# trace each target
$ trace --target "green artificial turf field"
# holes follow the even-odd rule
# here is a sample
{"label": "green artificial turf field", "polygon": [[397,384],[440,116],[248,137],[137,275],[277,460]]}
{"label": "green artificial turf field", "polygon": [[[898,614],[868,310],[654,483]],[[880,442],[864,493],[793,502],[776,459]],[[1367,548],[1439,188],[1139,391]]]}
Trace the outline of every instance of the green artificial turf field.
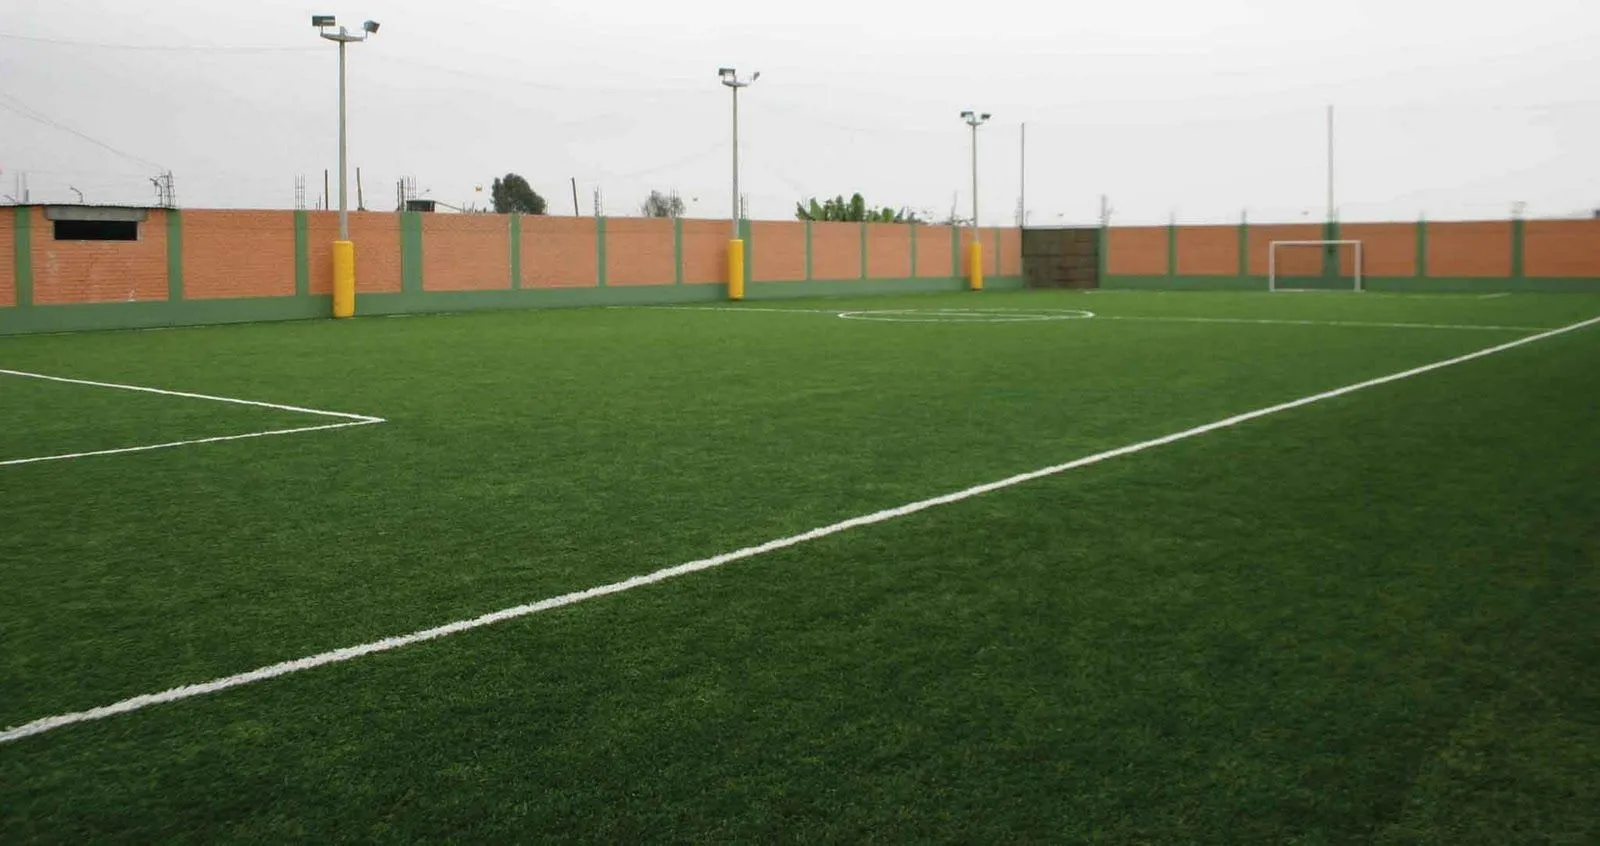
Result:
{"label": "green artificial turf field", "polygon": [[[1600,297],[1017,292],[694,307],[507,312],[0,339],[0,369],[268,403],[285,409],[0,373],[0,729],[34,727],[0,737],[0,842],[382,840],[1378,843],[1595,842],[1600,831],[1600,324],[904,514],[893,509],[1573,325],[1600,315]],[[708,568],[431,640],[93,719],[35,722],[433,627],[689,563]],[[794,541],[720,565],[707,558],[780,539]],[[808,540],[796,534],[865,515],[873,519]]]}

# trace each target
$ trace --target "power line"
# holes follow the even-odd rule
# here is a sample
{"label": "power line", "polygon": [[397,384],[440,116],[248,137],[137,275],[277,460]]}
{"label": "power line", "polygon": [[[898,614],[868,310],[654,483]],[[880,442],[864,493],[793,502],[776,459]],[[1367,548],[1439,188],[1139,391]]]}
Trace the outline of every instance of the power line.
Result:
{"label": "power line", "polygon": [[100,49],[154,52],[302,52],[318,51],[323,48],[312,46],[248,45],[150,45],[91,42],[20,35],[0,32],[0,39],[59,46]]}
{"label": "power line", "polygon": [[28,119],[70,134],[89,142],[126,159],[160,170],[166,170],[162,165],[125,152],[87,134],[52,119],[37,110],[18,100],[0,92],[0,107]]}

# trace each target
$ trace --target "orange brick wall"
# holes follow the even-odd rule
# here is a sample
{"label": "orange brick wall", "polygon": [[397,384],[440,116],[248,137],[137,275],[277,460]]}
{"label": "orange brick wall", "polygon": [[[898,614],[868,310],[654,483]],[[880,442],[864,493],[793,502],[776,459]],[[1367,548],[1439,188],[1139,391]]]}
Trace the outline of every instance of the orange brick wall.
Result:
{"label": "orange brick wall", "polygon": [[1491,222],[1449,222],[1428,224],[1428,272],[1431,277],[1508,277],[1511,271],[1512,227],[1508,221]]}
{"label": "orange brick wall", "polygon": [[[350,238],[355,247],[356,288],[358,293],[398,292],[401,288],[400,215],[390,212],[351,212],[349,216]],[[331,246],[338,236],[338,217],[336,212],[308,212],[308,234],[309,289],[312,294],[331,294],[332,267]]]}
{"label": "orange brick wall", "polygon": [[673,220],[661,218],[623,219],[607,219],[607,285],[650,285],[673,284],[676,276],[673,227]]}
{"label": "orange brick wall", "polygon": [[861,274],[860,255],[861,228],[859,223],[815,222],[812,227],[812,264],[813,278],[819,280],[859,279]]}
{"label": "orange brick wall", "polygon": [[524,287],[591,287],[597,285],[597,221],[593,218],[559,218],[530,215],[522,220],[522,244],[521,259]]}
{"label": "orange brick wall", "polygon": [[805,224],[801,222],[752,222],[750,226],[750,243],[746,246],[750,253],[750,281],[802,281],[806,278],[805,235]]}
{"label": "orange brick wall", "polygon": [[1108,274],[1149,276],[1164,275],[1167,271],[1168,231],[1167,227],[1125,227],[1110,229],[1107,235],[1106,269]]}
{"label": "orange brick wall", "polygon": [[868,276],[877,279],[903,279],[911,277],[911,243],[910,226],[905,224],[881,223],[867,225],[867,240]]}
{"label": "orange brick wall", "polygon": [[9,307],[16,305],[15,276],[15,211],[11,209],[0,209],[0,307]]}
{"label": "orange brick wall", "polygon": [[[1416,226],[1412,224],[1388,223],[1369,224],[1340,224],[1340,239],[1362,242],[1363,275],[1369,277],[1389,276],[1394,277],[1414,276],[1416,269]],[[1340,250],[1340,273],[1351,273],[1349,247]]]}
{"label": "orange brick wall", "polygon": [[139,241],[55,241],[53,223],[45,219],[43,209],[33,209],[30,240],[33,272],[33,302],[37,304],[56,304],[166,300],[168,291],[166,213],[158,210],[150,211],[145,221],[139,224]]}
{"label": "orange brick wall", "polygon": [[[1324,239],[1325,229],[1321,224],[1281,224],[1277,225],[1251,225],[1249,229],[1249,275],[1264,276],[1269,275],[1269,257],[1272,241],[1311,241]],[[1323,250],[1315,247],[1280,248],[1278,256],[1278,273],[1282,275],[1305,276],[1320,276],[1323,269]]]}
{"label": "orange brick wall", "polygon": [[1177,235],[1177,274],[1182,275],[1209,275],[1234,276],[1239,274],[1239,228],[1232,226],[1189,226],[1179,228]]}
{"label": "orange brick wall", "polygon": [[506,215],[456,215],[422,214],[422,283],[425,291],[501,290],[510,289],[510,217]]}
{"label": "orange brick wall", "polygon": [[731,221],[683,220],[682,225],[684,283],[727,283],[727,255],[728,243],[731,239]]}
{"label": "orange brick wall", "polygon": [[956,276],[956,271],[952,264],[951,245],[951,228],[946,226],[918,226],[916,234],[917,266],[917,276],[923,278],[942,278]]}
{"label": "orange brick wall", "polygon": [[201,210],[182,212],[183,290],[185,299],[246,297],[294,296],[295,291],[294,212]]}
{"label": "orange brick wall", "polygon": [[1000,274],[1009,277],[1022,275],[1021,230],[1014,228],[1001,229]]}
{"label": "orange brick wall", "polygon": [[1524,237],[1524,274],[1529,277],[1600,277],[1600,220],[1573,220],[1569,221],[1530,221],[1525,224]]}

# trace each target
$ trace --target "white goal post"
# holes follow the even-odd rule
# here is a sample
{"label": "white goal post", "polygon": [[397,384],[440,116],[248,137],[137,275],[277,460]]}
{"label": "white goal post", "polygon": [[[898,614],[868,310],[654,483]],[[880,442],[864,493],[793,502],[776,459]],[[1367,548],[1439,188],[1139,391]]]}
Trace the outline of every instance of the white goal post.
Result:
{"label": "white goal post", "polygon": [[1297,241],[1272,241],[1269,245],[1269,291],[1287,290],[1279,286],[1278,261],[1278,251],[1280,247],[1353,247],[1353,269],[1354,291],[1364,291],[1363,266],[1363,246],[1360,240],[1299,240]]}

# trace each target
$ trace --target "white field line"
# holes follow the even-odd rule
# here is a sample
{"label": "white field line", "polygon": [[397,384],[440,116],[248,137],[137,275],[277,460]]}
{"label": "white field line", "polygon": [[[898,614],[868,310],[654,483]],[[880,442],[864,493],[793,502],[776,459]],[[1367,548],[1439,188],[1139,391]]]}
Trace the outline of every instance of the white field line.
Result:
{"label": "white field line", "polygon": [[[1102,320],[1238,324],[1326,326],[1370,328],[1470,330],[1540,332],[1548,331],[1551,327],[1397,322],[1387,322],[1211,317],[1117,316],[1095,313],[1092,318]],[[793,309],[725,306],[615,306],[610,308],[723,312],[783,313],[838,316],[870,314],[877,311],[889,314],[911,314],[918,309],[892,309],[841,311],[834,309],[797,308]],[[923,321],[895,320],[886,322],[970,323],[977,322],[1044,322],[1040,321],[1005,320],[984,321],[936,320]],[[963,309],[959,311],[980,314],[987,311],[1019,313],[1028,309]],[[951,309],[929,309],[931,313]]]}
{"label": "white field line", "polygon": [[1478,299],[1485,300],[1492,299],[1496,299],[1511,296],[1510,292],[1502,292],[1498,293],[1494,293],[1481,295],[1476,298]]}
{"label": "white field line", "polygon": [[187,446],[330,430],[370,425],[384,421],[374,419],[328,424],[305,427],[264,431],[119,448],[16,459],[0,460],[0,467],[23,465],[44,462],[133,453]]}
{"label": "white field line", "polygon": [[79,723],[94,721],[160,704],[179,701],[424,642],[627,591],[791,547],[861,527],[878,524],[1061,473],[1174,443],[1287,411],[1482,358],[1600,323],[1598,317],[1451,358],[1214,421],[1200,426],[951,493],[851,518],[809,531],[581,591],[577,591],[406,634],[316,654],[201,683],[136,696],[103,706],[41,718],[0,731],[0,743],[7,743]]}
{"label": "white field line", "polygon": [[386,422],[381,418],[363,415],[301,407],[258,401],[113,383],[67,378],[35,373],[0,369],[0,375],[6,375],[62,383],[114,389],[250,406],[371,423]]}
{"label": "white field line", "polygon": [[347,422],[210,437],[128,447],[4,460],[0,460],[0,467],[14,466],[54,461],[142,452],[188,446],[346,428],[386,422],[383,418],[242,399],[129,385],[68,378],[29,372],[0,369],[2,375],[61,383],[113,389],[265,408],[303,414],[341,419]]}
{"label": "white field line", "polygon": [[1239,324],[1330,326],[1350,327],[1423,329],[1546,332],[1550,327],[1461,324],[1439,324],[1400,322],[1332,321],[1316,320],[1186,317],[1137,316],[1120,316],[1097,315],[1097,319],[1128,321]]}

